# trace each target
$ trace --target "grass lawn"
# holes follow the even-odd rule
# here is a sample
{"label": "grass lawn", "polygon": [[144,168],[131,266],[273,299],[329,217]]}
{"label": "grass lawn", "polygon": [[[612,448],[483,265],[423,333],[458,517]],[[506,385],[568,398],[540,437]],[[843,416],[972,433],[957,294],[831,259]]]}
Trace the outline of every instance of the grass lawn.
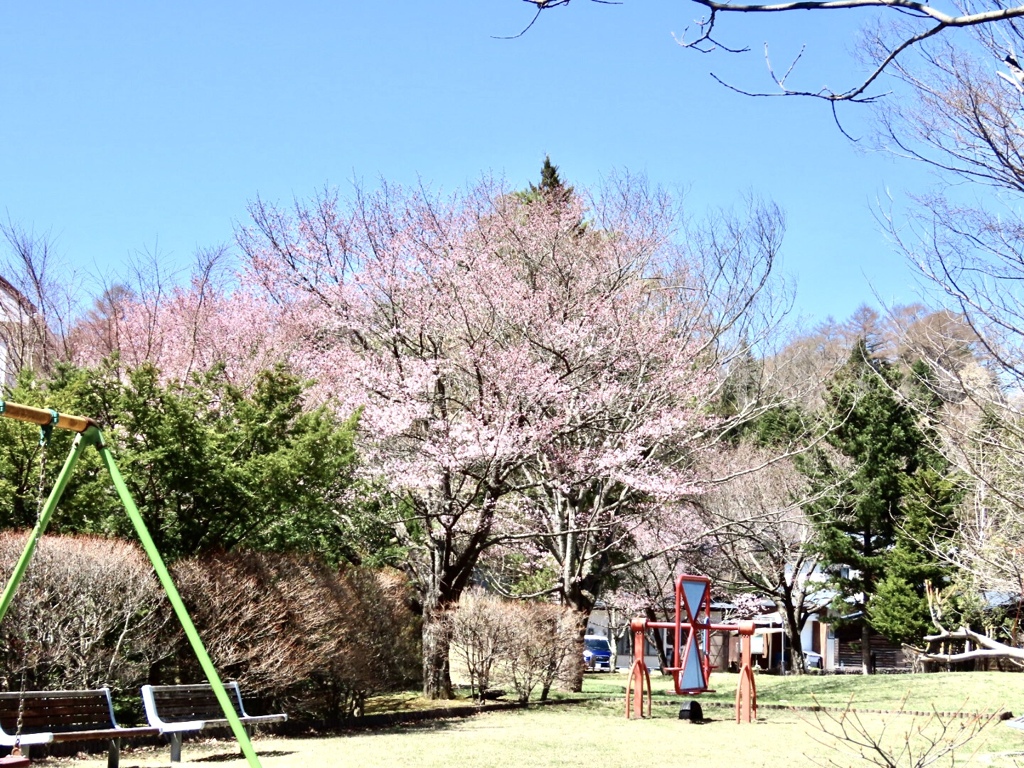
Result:
{"label": "grass lawn", "polygon": [[[697,726],[677,720],[678,706],[655,706],[652,720],[626,721],[621,703],[598,701],[598,697],[622,694],[626,675],[587,676],[587,692],[594,700],[578,704],[504,712],[320,738],[262,738],[254,742],[264,768],[332,768],[337,765],[364,768],[544,768],[568,765],[628,768],[660,764],[726,768],[738,766],[795,767],[818,765],[854,766],[867,764],[846,752],[836,752],[826,745],[837,743],[823,733],[814,713],[764,709],[755,725],[736,725],[729,709],[705,708],[711,721]],[[1024,674],[960,674],[950,675],[778,678],[758,677],[761,702],[810,703],[813,691],[822,702],[845,704],[853,693],[856,704],[870,700],[872,706],[895,707],[907,689],[924,710],[928,696],[942,709],[958,709],[966,698],[971,709],[1024,709]],[[1000,768],[1024,764],[1024,733],[994,723],[957,756],[956,766],[994,766]],[[245,768],[248,764],[237,754],[234,741],[186,741],[181,768],[216,764],[229,768]],[[890,745],[902,744],[902,733],[921,726],[925,720],[907,715],[863,714],[860,719],[873,735],[886,731]],[[169,768],[169,748],[125,751],[121,762],[122,768]],[[736,676],[714,675],[719,700],[731,698]],[[98,757],[73,761],[74,768],[100,768],[107,763]],[[54,760],[33,764],[44,766],[68,765]],[[416,707],[411,698],[399,701],[401,707]],[[925,729],[934,734],[934,723]]]}
{"label": "grass lawn", "polygon": [[[834,675],[824,676],[810,675],[794,676],[756,675],[758,703],[806,706],[817,704],[844,707],[852,701],[853,708],[874,709],[897,709],[902,698],[906,696],[906,708],[911,710],[968,711],[988,714],[997,711],[1008,711],[1024,715],[1024,674],[989,672],[974,673],[942,673],[911,675]],[[603,696],[624,696],[627,678],[626,674],[587,675],[584,693]],[[693,698],[709,701],[734,702],[738,675],[726,673],[712,673],[710,683],[717,691]],[[654,673],[651,680],[655,698],[675,698],[671,680]]]}

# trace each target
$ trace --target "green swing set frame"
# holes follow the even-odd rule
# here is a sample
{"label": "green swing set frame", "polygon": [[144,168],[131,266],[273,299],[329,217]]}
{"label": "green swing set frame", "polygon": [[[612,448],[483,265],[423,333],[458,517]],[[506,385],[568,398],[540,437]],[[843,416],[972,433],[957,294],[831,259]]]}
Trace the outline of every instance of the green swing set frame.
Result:
{"label": "green swing set frame", "polygon": [[38,425],[42,431],[41,441],[55,428],[77,432],[71,450],[41,510],[36,524],[8,582],[0,598],[0,623],[4,619],[17,589],[25,574],[27,567],[68,483],[77,462],[87,447],[95,446],[146,553],[198,660],[250,767],[263,768],[245,729],[190,617],[177,589],[109,450],[97,422],[91,418],[62,414],[50,409],[41,409],[0,400],[0,416]]}

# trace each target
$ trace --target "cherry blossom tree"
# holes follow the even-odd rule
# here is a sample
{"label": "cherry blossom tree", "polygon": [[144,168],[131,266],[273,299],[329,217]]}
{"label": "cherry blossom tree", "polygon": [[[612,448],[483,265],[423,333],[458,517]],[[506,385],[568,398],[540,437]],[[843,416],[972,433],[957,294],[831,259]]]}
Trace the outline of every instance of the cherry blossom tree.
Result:
{"label": "cherry blossom tree", "polygon": [[[251,206],[252,224],[237,232],[252,282],[258,282],[304,334],[292,363],[316,381],[320,397],[346,412],[360,408],[365,459],[395,495],[395,532],[409,548],[409,568],[419,587],[423,606],[424,692],[433,697],[449,693],[448,652],[441,620],[469,583],[482,552],[499,542],[537,538],[550,550],[565,552],[565,599],[589,589],[579,564],[602,562],[629,531],[617,523],[656,501],[695,492],[701,482],[684,458],[714,426],[706,408],[735,322],[723,322],[723,306],[739,317],[767,281],[779,236],[777,215],[760,220],[767,249],[741,276],[709,267],[739,262],[724,251],[710,252],[678,243],[679,208],[638,180],[623,177],[586,201],[578,194],[516,196],[491,181],[450,199],[385,187],[345,203],[328,191],[289,210],[258,200]],[[734,232],[725,229],[714,236],[735,246]]]}
{"label": "cherry blossom tree", "polygon": [[821,557],[816,545],[816,529],[801,507],[811,501],[806,477],[800,474],[791,459],[777,459],[772,450],[741,444],[716,455],[719,472],[731,473],[703,499],[703,509],[718,526],[714,534],[716,553],[728,563],[728,576],[721,585],[732,590],[752,591],[773,601],[782,618],[792,656],[791,670],[798,675],[804,670],[804,652],[801,633],[810,616],[827,608],[832,596],[825,588],[825,577],[817,571]]}
{"label": "cherry blossom tree", "polygon": [[[593,326],[607,343],[580,342],[559,361],[566,374],[582,384],[555,406],[564,424],[521,468],[527,485],[521,491],[518,522],[553,559],[555,577],[545,590],[578,613],[581,642],[597,599],[620,574],[677,550],[692,550],[699,545],[705,528],[690,499],[704,492],[706,473],[696,470],[698,459],[731,424],[747,419],[760,405],[755,393],[728,418],[715,413],[727,370],[750,352],[751,341],[772,327],[765,292],[782,234],[781,216],[773,207],[751,203],[745,218],[715,215],[702,226],[687,229],[678,247],[667,245],[657,259],[635,259],[615,289],[586,302],[601,309],[602,324]],[[566,298],[591,290],[585,277],[563,266]],[[612,207],[595,217],[603,232],[618,231],[621,212]],[[578,267],[583,258],[570,252],[565,256]]]}
{"label": "cherry blossom tree", "polygon": [[114,354],[124,370],[132,370],[145,363],[157,368],[164,379],[187,383],[191,377],[222,366],[228,382],[247,390],[260,373],[287,359],[289,328],[278,310],[260,288],[239,283],[228,251],[224,247],[198,251],[190,276],[184,284],[179,284],[175,275],[166,273],[157,260],[134,262],[128,283],[112,283],[73,328],[70,337],[71,359],[79,365],[94,366]]}
{"label": "cherry blossom tree", "polygon": [[[628,635],[631,618],[644,617],[651,621],[673,621],[675,608],[675,584],[679,574],[697,574],[710,577],[716,596],[721,590],[723,572],[720,558],[715,557],[711,539],[703,522],[689,525],[684,529],[679,527],[680,516],[664,509],[664,514],[647,516],[642,525],[636,525],[618,564],[629,564],[614,573],[613,589],[604,588],[600,600],[613,611],[614,622],[611,627],[617,637]],[[671,650],[664,632],[656,631],[649,634],[663,674],[672,663]],[[692,540],[681,543],[683,537]],[[711,528],[717,527],[716,523],[710,523]]]}

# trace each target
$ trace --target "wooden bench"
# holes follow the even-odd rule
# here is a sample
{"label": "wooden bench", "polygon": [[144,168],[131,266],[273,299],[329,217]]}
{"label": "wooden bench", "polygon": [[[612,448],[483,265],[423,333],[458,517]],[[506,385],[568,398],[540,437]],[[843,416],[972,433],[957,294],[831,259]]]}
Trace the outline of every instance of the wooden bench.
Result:
{"label": "wooden bench", "polygon": [[[210,727],[222,727],[230,724],[210,684],[193,684],[188,685],[142,686],[142,696],[148,722],[169,739],[171,746],[171,762],[180,762],[183,736],[185,732],[198,731]],[[250,715],[245,712],[239,684],[235,682],[228,682],[223,685],[247,734],[251,735],[253,726],[287,721],[287,714]]]}
{"label": "wooden bench", "polygon": [[[136,736],[156,736],[160,730],[155,727],[121,727],[116,723],[109,689],[105,687],[97,690],[0,692],[0,744],[7,747],[20,746],[23,755],[28,756],[29,748],[34,745],[75,741],[108,741],[108,768],[117,768],[119,764],[121,738]],[[20,735],[18,730],[19,708],[22,714],[22,724]]]}

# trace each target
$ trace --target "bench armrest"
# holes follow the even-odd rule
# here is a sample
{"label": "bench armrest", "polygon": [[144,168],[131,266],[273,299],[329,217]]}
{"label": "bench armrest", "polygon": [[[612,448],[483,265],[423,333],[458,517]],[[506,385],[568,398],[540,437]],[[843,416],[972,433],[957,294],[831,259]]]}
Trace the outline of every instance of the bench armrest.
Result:
{"label": "bench armrest", "polygon": [[168,723],[162,721],[158,724],[154,723],[155,726],[158,727],[161,733],[168,733],[190,731],[196,731],[201,730],[206,727],[208,721],[202,720]]}
{"label": "bench armrest", "polygon": [[[160,718],[153,691],[153,686],[149,685],[144,685],[141,690],[145,713],[150,726],[159,728],[162,732],[166,731],[187,730],[197,730],[203,727],[202,721],[197,722],[175,723],[167,723]],[[180,726],[187,726],[183,728]]]}
{"label": "bench armrest", "polygon": [[27,746],[37,745],[49,743],[53,742],[54,734],[51,732],[46,732],[27,734],[23,734],[19,740],[14,736],[0,730],[0,745],[7,747],[13,747],[17,743]]}

